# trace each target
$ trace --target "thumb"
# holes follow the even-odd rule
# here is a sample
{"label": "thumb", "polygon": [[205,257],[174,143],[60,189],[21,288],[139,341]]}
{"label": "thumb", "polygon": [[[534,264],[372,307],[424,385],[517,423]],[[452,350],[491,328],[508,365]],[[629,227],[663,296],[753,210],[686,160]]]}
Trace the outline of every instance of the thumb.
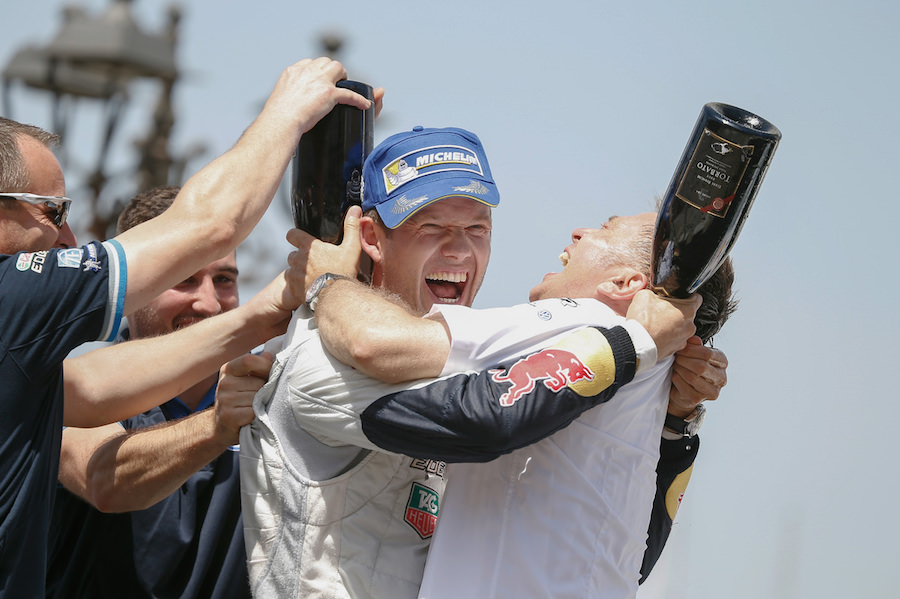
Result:
{"label": "thumb", "polygon": [[342,247],[349,247],[361,252],[361,246],[359,234],[359,220],[361,216],[361,208],[356,205],[352,205],[348,210],[345,217],[343,227],[343,238],[341,244]]}

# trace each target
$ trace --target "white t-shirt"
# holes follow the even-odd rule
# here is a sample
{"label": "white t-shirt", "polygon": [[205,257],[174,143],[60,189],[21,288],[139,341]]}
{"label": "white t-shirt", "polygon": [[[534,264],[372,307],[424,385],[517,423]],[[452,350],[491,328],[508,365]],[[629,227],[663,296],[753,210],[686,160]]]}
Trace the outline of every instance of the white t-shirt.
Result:
{"label": "white t-shirt", "polygon": [[[582,414],[572,424],[543,440],[486,463],[448,464],[446,489],[436,532],[427,559],[420,599],[475,597],[627,598],[636,595],[655,487],[655,473],[670,381],[671,358],[649,368],[640,368],[633,381],[619,390],[611,400]],[[484,311],[476,322],[468,314],[444,309],[453,340],[449,368],[455,368],[462,355],[477,361],[480,356],[494,352],[496,347],[516,346],[527,333],[516,314],[504,310]],[[555,320],[566,310],[555,308],[552,315]]]}

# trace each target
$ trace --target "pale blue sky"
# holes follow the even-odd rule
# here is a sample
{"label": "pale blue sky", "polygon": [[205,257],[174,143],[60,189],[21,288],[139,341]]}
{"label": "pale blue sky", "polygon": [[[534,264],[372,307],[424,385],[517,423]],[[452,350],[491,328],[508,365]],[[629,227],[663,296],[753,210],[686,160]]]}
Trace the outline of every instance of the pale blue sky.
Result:
{"label": "pale blue sky", "polygon": [[[897,333],[894,231],[900,212],[895,182],[897,151],[885,144],[900,137],[897,115],[900,6],[891,1],[627,2],[576,1],[496,3],[261,2],[197,0],[185,6],[178,56],[186,75],[177,90],[176,152],[202,140],[215,155],[228,148],[255,115],[285,65],[318,54],[317,35],[338,28],[348,39],[342,56],[352,78],[387,87],[384,116],[375,130],[377,139],[415,125],[465,127],[483,138],[503,199],[495,214],[494,255],[478,305],[487,307],[520,301],[545,272],[559,269],[558,257],[574,227],[599,224],[610,215],[645,211],[664,190],[702,105],[712,100],[735,104],[767,118],[781,129],[784,137],[734,252],[741,308],[715,341],[730,358],[729,385],[710,410],[702,435],[703,448],[663,561],[639,596],[702,599],[780,597],[891,597],[900,583],[893,540],[900,535],[900,516],[894,506],[900,488],[892,467],[900,408],[889,365]],[[4,1],[0,65],[26,42],[46,43],[59,26],[61,1]],[[261,259],[270,238],[282,238],[288,223],[276,216],[265,221],[242,255],[241,269],[280,268],[284,244]],[[47,97],[14,88],[14,117],[50,126]],[[83,124],[72,131],[71,153],[89,164],[98,138],[87,104]],[[167,2],[135,0],[134,8],[150,28],[161,26]],[[126,139],[142,129],[146,116],[131,110]],[[108,0],[84,2],[93,12],[107,6]],[[153,95],[150,87],[134,95],[144,103]],[[73,163],[69,195],[78,193]]]}

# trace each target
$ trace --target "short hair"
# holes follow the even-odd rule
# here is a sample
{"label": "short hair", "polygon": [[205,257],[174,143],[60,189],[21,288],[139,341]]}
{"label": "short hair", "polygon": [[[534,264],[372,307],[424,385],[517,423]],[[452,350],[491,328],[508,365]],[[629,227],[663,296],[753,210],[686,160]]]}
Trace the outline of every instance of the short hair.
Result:
{"label": "short hair", "polygon": [[[731,259],[727,257],[724,262],[710,278],[695,291],[702,297],[702,302],[696,313],[694,321],[697,335],[705,345],[722,327],[737,308],[738,303],[733,294],[734,271]],[[621,263],[630,264],[652,279],[652,251],[655,226],[645,226],[634,243],[617,254]]]}
{"label": "short hair", "polygon": [[377,209],[373,207],[363,213],[362,216],[371,218],[374,224],[384,231],[384,233],[388,238],[392,237],[394,230],[386,226]]}
{"label": "short hair", "polygon": [[161,214],[172,205],[181,188],[177,186],[166,186],[148,189],[134,196],[120,214],[117,223],[117,235],[132,228]]}
{"label": "short hair", "polygon": [[694,321],[696,329],[696,335],[700,337],[704,344],[711,340],[713,336],[719,331],[728,319],[737,309],[738,301],[733,294],[734,271],[733,264],[729,256],[712,276],[696,290],[702,296],[702,302],[696,313]]}
{"label": "short hair", "polygon": [[31,183],[30,176],[22,155],[19,143],[20,138],[26,136],[31,137],[51,149],[59,144],[59,136],[33,125],[24,124],[5,117],[0,117],[0,191],[10,192],[25,191]]}

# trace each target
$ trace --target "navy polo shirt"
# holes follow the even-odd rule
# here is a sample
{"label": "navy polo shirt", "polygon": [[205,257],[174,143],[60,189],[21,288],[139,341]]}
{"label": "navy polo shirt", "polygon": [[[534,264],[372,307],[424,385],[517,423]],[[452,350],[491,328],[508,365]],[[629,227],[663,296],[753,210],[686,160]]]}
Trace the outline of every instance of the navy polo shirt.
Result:
{"label": "navy polo shirt", "polygon": [[[103,514],[61,487],[54,514],[54,529],[59,532],[52,542],[47,597],[137,598],[234,599],[251,597],[246,561],[241,513],[238,450],[236,445],[190,477],[179,490],[147,509],[121,514]],[[140,429],[189,416],[192,411],[176,397],[159,407],[122,422],[124,427],[131,430]],[[198,407],[198,412],[212,405],[215,397],[215,386],[208,391]]]}
{"label": "navy polo shirt", "polygon": [[58,470],[63,413],[63,361],[71,350],[86,342],[113,339],[121,320],[126,280],[125,258],[121,246],[115,240],[102,243],[94,242],[81,247],[0,256],[0,432],[0,598],[42,597],[44,593],[48,531]]}

